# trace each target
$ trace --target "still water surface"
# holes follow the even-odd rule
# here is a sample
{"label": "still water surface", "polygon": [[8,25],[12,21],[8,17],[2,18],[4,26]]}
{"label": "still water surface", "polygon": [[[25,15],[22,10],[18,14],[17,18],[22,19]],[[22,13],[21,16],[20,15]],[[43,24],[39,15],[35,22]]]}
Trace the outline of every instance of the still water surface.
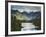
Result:
{"label": "still water surface", "polygon": [[38,28],[38,26],[36,26],[32,23],[23,23],[21,24],[23,28],[22,27],[21,31],[26,31],[37,30],[34,28]]}

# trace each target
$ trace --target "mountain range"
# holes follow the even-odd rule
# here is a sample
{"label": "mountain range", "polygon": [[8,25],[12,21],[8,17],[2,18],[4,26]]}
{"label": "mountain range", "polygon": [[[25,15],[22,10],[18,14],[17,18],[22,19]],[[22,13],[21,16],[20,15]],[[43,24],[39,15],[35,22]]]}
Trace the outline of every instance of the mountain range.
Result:
{"label": "mountain range", "polygon": [[31,18],[33,19],[42,17],[41,16],[41,12],[40,11],[34,12],[33,11],[29,13],[25,11],[21,12],[17,10],[11,10],[11,14],[14,14],[19,13],[28,17],[29,18],[33,17]]}

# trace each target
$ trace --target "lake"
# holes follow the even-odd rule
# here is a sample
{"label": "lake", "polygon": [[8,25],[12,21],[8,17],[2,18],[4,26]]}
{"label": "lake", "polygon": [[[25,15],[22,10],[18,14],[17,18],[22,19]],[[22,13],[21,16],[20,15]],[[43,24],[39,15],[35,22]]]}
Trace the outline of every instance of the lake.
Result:
{"label": "lake", "polygon": [[21,23],[21,26],[24,28],[21,28],[21,31],[26,31],[37,30],[34,28],[38,28],[38,26],[36,26],[32,23]]}

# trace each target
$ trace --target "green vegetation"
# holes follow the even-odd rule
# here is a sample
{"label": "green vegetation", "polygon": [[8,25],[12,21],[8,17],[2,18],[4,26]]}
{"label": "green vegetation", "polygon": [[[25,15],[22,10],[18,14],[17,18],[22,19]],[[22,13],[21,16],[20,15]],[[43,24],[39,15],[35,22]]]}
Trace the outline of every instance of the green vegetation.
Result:
{"label": "green vegetation", "polygon": [[[39,27],[35,29],[40,30],[41,28],[41,15],[37,20],[37,16],[36,19],[28,21],[26,19],[27,17],[20,13],[18,10],[14,11],[11,10],[11,31],[21,31],[22,26],[21,25],[22,22],[28,22],[32,23],[36,26],[37,26]],[[15,13],[16,16],[14,16]],[[33,12],[33,14],[34,14],[34,13]],[[12,16],[12,14],[13,14],[13,15]]]}
{"label": "green vegetation", "polygon": [[37,26],[39,27],[35,29],[40,30],[41,28],[41,17],[38,19],[36,19],[31,22],[36,26]]}
{"label": "green vegetation", "polygon": [[15,15],[13,19],[13,16],[11,16],[11,31],[21,31],[21,21],[16,19]]}

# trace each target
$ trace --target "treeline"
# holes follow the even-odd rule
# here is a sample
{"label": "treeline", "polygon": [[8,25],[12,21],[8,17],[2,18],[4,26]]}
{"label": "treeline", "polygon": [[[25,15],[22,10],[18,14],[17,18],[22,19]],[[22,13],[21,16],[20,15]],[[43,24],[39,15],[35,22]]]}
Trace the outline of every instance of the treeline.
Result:
{"label": "treeline", "polygon": [[21,31],[21,21],[16,19],[16,17],[15,16],[11,16],[11,31]]}
{"label": "treeline", "polygon": [[35,29],[40,30],[41,28],[41,16],[38,20],[37,18],[31,22],[36,26],[37,26],[39,27]]}

